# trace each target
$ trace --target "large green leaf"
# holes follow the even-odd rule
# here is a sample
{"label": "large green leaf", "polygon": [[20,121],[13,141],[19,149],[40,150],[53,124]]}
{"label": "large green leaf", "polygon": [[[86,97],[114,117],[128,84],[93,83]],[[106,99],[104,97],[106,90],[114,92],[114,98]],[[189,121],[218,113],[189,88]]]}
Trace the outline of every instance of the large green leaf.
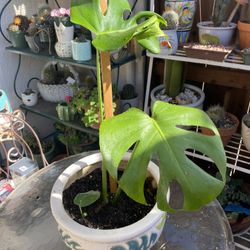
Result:
{"label": "large green leaf", "polygon": [[124,20],[124,13],[131,10],[128,0],[108,0],[108,7],[106,12],[103,16],[100,6],[100,0],[71,0],[71,22],[81,25],[95,33],[95,37],[92,43],[99,51],[109,51],[118,49],[125,45],[133,38],[134,38],[144,47],[154,53],[159,53],[160,50],[157,36],[162,36],[164,35],[159,26],[161,23],[166,25],[166,21],[159,15],[153,12],[147,11],[142,11],[127,20]]}
{"label": "large green leaf", "polygon": [[[105,166],[113,177],[117,178],[117,168],[126,151],[135,143],[133,154],[123,175],[119,182],[120,187],[133,199],[141,203],[145,203],[144,192],[144,182],[146,175],[147,165],[153,154],[156,155],[159,161],[160,173],[160,180],[158,185],[157,198],[158,207],[163,210],[174,211],[169,205],[166,200],[166,196],[170,183],[175,180],[180,184],[184,197],[183,210],[194,210],[211,201],[220,193],[223,188],[225,182],[226,160],[223,146],[217,130],[213,123],[206,114],[206,113],[198,109],[169,104],[164,102],[157,101],[154,106],[152,118],[140,110],[133,108],[123,113],[105,121],[101,124],[100,133],[100,146],[104,161]],[[218,180],[204,171],[187,157],[184,151],[187,149],[193,149],[203,153],[211,158],[215,163],[222,177],[222,180]],[[216,136],[209,136],[189,130],[182,129],[180,126],[191,126],[191,125],[211,128],[214,132]]]}

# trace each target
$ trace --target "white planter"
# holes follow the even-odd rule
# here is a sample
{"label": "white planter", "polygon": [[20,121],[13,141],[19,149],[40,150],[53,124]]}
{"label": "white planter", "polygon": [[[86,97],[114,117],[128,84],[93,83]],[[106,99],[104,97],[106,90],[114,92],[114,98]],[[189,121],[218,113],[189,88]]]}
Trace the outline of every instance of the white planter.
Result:
{"label": "white planter", "polygon": [[246,119],[250,120],[250,113],[246,114],[245,114],[242,119],[242,124],[241,131],[243,142],[245,146],[248,150],[249,152],[250,150],[250,127],[247,126],[245,120],[246,122]]}
{"label": "white planter", "polygon": [[59,23],[59,27],[54,21],[54,25],[56,33],[56,34],[58,41],[59,42],[63,43],[67,42],[71,42],[72,38],[73,40],[74,34],[74,27],[73,25],[69,27],[64,26],[62,22]]}
{"label": "white planter", "polygon": [[55,45],[55,50],[58,56],[64,58],[71,58],[72,56],[72,49],[71,42],[57,42]]}
{"label": "white planter", "polygon": [[[178,46],[178,42],[177,31],[175,30],[164,30],[164,33],[169,37],[158,37],[159,42],[160,44],[161,54],[166,55],[175,54],[177,50]],[[170,49],[167,42],[167,40],[169,41],[172,47]]]}
{"label": "white planter", "polygon": [[120,102],[121,100],[120,106],[121,104],[121,112],[123,112],[127,110],[132,107],[138,107],[139,105],[139,99],[138,94],[135,98],[129,99],[121,99]]}
{"label": "white planter", "polygon": [[36,92],[29,95],[24,94],[26,93],[22,93],[21,98],[22,96],[22,102],[27,106],[33,106],[37,104],[38,100],[38,93],[34,90],[32,91]]}
{"label": "white planter", "polygon": [[199,30],[199,42],[202,44],[207,44],[210,40],[211,42],[218,41],[220,45],[221,44],[225,46],[232,44],[232,39],[234,35],[235,30],[237,25],[234,23],[230,23],[228,27],[214,27],[212,22],[210,21],[205,21],[197,24],[197,26]]}
{"label": "white planter", "polygon": [[[65,188],[66,188],[77,179],[90,172],[91,171],[89,166],[95,163],[103,161],[100,152],[83,158],[70,166],[58,177],[52,189],[50,200],[52,212],[53,215],[58,224],[59,230],[66,245],[73,249],[84,250],[103,250],[114,249],[112,250],[130,249],[128,243],[141,245],[143,240],[148,245],[142,249],[150,249],[155,244],[163,229],[166,217],[166,213],[158,209],[156,205],[154,207],[144,218],[137,222],[125,227],[111,230],[102,230],[89,228],[79,224],[72,219],[65,211],[62,202],[62,194]],[[159,171],[157,165],[150,161],[148,169],[158,183],[159,180]],[[124,158],[125,161],[129,158],[130,154],[128,152]]]}
{"label": "white planter", "polygon": [[[200,97],[200,98],[197,102],[189,104],[184,105],[184,106],[193,107],[201,109],[203,109],[203,103],[205,99],[205,95],[203,91],[199,88],[195,86],[188,84],[184,84],[184,88],[185,87],[194,91],[198,93]],[[156,96],[156,93],[164,88],[164,86],[163,84],[156,87],[152,90],[150,94],[151,100],[151,108],[156,100],[157,100],[155,96]]]}

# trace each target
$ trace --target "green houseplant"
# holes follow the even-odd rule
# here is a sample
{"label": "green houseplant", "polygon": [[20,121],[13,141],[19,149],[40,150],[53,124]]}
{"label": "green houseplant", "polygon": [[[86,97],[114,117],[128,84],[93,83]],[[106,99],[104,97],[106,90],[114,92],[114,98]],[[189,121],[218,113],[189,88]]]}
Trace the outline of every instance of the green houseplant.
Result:
{"label": "green houseplant", "polygon": [[[222,190],[225,180],[225,172],[226,168],[224,151],[217,131],[213,124],[206,114],[199,110],[172,105],[157,101],[153,109],[153,118],[139,110],[131,109],[113,118],[108,119],[100,124],[100,145],[102,154],[95,154],[83,159],[67,168],[56,182],[52,190],[51,197],[52,212],[58,224],[65,243],[73,249],[128,249],[133,246],[137,249],[150,249],[157,240],[163,228],[165,220],[165,214],[156,207],[164,210],[173,211],[166,198],[170,183],[174,180],[178,181],[182,187],[184,197],[183,210],[189,210],[196,209],[214,199]],[[80,225],[72,220],[66,213],[63,207],[63,190],[80,177],[82,172],[89,173],[92,167],[99,167],[95,164],[104,160],[101,168],[102,174],[102,183],[101,208],[109,203],[106,170],[116,180],[119,162],[123,159],[125,153],[134,144],[133,154],[126,154],[125,161],[129,162],[119,181],[117,192],[113,201],[118,200],[122,190],[135,200],[145,204],[143,189],[148,163],[150,172],[156,181],[159,181],[157,195],[157,205],[143,218],[135,223],[119,228],[107,230],[95,229]],[[139,43],[154,52],[159,52],[159,46],[157,36],[162,34],[159,28],[159,23],[165,23],[161,17],[151,12],[141,12],[128,20],[124,21],[123,12],[130,9],[128,2],[119,0],[110,0],[106,11],[102,15],[99,0],[91,1],[72,1],[71,13],[73,22],[79,23],[97,34],[92,44],[99,50],[108,51],[121,47],[133,37],[137,39]],[[221,174],[221,180],[212,177],[204,172],[184,155],[184,150],[188,148],[193,148],[203,152],[214,160]],[[100,193],[95,190],[77,195],[74,199],[76,205],[81,212],[82,220],[86,220],[88,216],[84,211],[85,207],[99,199]],[[178,125],[192,125],[208,127],[217,135],[210,137],[180,128]],[[160,179],[156,165],[149,160],[153,154],[159,156],[160,168]],[[136,24],[141,17],[147,17],[146,21]],[[99,60],[97,51],[97,65],[99,70]],[[102,99],[101,91],[98,98]],[[135,193],[131,194],[132,188]],[[98,90],[102,89],[100,84]]]}

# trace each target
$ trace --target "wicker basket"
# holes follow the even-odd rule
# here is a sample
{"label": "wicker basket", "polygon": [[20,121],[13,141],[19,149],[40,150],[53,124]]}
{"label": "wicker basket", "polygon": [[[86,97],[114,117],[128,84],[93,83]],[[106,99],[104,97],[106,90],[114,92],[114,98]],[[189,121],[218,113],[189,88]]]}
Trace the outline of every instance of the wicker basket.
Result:
{"label": "wicker basket", "polygon": [[[71,84],[56,84],[54,85],[50,84],[46,84],[41,81],[39,81],[37,85],[40,93],[42,97],[45,101],[54,102],[61,102],[65,101],[65,97],[68,96],[73,96],[73,89]],[[79,78],[78,74],[71,65],[64,64],[63,67],[67,67],[69,69],[73,76],[76,83],[79,83]],[[44,75],[45,69],[51,65],[51,64],[55,64],[58,62],[48,62],[44,67],[42,71],[41,78],[42,79],[44,79]]]}

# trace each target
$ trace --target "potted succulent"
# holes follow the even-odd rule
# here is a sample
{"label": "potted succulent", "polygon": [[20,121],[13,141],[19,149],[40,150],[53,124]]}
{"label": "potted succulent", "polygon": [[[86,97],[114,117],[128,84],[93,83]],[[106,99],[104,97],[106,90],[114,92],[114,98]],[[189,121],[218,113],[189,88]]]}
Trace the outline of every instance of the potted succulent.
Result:
{"label": "potted succulent", "polygon": [[131,84],[125,84],[123,87],[121,93],[120,91],[121,103],[121,110],[122,112],[125,111],[131,107],[138,107],[139,103],[139,100],[138,95],[135,90],[135,86]]}
{"label": "potted succulent", "polygon": [[38,95],[37,91],[33,90],[29,88],[27,88],[22,94],[21,96],[22,98],[23,103],[27,106],[33,106],[37,104],[38,99]]}
{"label": "potted succulent", "polygon": [[86,39],[84,35],[81,35],[75,38],[75,39],[71,41],[72,47],[72,55],[73,59],[80,62],[85,61],[91,60],[92,56],[91,47],[91,41]]}
{"label": "potted succulent", "polygon": [[[181,185],[184,195],[183,210],[197,209],[204,204],[214,199],[222,189],[225,181],[226,164],[224,151],[217,131],[213,124],[206,114],[197,109],[186,108],[157,101],[153,110],[153,118],[149,118],[145,113],[134,108],[112,118],[107,119],[101,123],[100,132],[100,144],[102,155],[100,153],[84,158],[67,168],[54,184],[51,195],[51,203],[52,213],[58,223],[60,232],[66,244],[73,249],[121,249],[136,248],[150,249],[156,242],[163,228],[166,217],[165,212],[158,209],[173,211],[166,198],[170,183],[175,179]],[[97,65],[99,74],[99,51],[108,51],[121,47],[134,37],[143,45],[152,52],[159,53],[159,45],[157,36],[162,35],[159,25],[165,22],[160,15],[150,12],[141,12],[127,20],[123,20],[123,12],[130,9],[129,2],[122,0],[112,0],[108,2],[108,6],[103,15],[100,6],[100,1],[72,1],[71,13],[72,21],[81,24],[97,34],[92,43],[97,49]],[[100,229],[100,223],[94,228],[90,228],[92,224],[89,218],[90,213],[99,220],[99,212],[104,212],[104,218],[113,219],[122,219],[128,216],[111,212],[111,216],[107,216],[108,204],[114,208],[118,204],[123,204],[117,211],[130,207],[130,203],[126,197],[125,193],[138,202],[145,204],[144,191],[144,181],[147,176],[147,165],[149,169],[146,188],[151,194],[147,200],[151,205],[144,206],[147,212],[142,212],[143,218],[135,219],[122,225],[116,225],[115,229],[109,222],[107,226],[102,224],[102,228],[110,228],[104,230]],[[194,148],[210,156],[215,162],[221,174],[221,181],[206,174],[184,155],[184,150],[188,148]],[[107,176],[107,169],[112,177],[116,179],[118,166],[122,158],[124,163],[128,162],[128,166],[124,169],[116,194],[110,194],[108,199]],[[212,137],[207,137],[201,134],[179,128],[177,125],[190,124],[212,128],[216,135]],[[100,165],[102,174],[98,186],[102,186],[102,194],[90,183],[90,190],[78,180],[83,176],[89,182],[97,176]],[[81,221],[85,226],[75,222],[65,210],[63,204],[75,204],[74,210],[78,213],[76,220]],[[72,195],[70,186],[79,183],[78,187],[85,187],[72,199],[67,199]],[[157,166],[150,159],[152,154],[158,155],[160,162],[160,179]],[[153,205],[154,187],[158,181],[157,205]],[[124,158],[126,151],[135,144],[132,154],[127,153]],[[100,81],[100,73],[98,76],[98,91],[101,90]],[[145,21],[138,24],[137,20],[146,17]],[[132,212],[143,211],[136,206]],[[100,92],[99,97],[101,103],[102,96]],[[97,169],[97,173],[93,172],[93,168]],[[126,203],[122,203],[125,198]]]}
{"label": "potted succulent", "polygon": [[[220,135],[224,146],[226,146],[228,143],[232,135],[236,132],[237,128],[238,128],[239,122],[238,118],[234,115],[225,111],[223,107],[219,105],[211,105],[206,112],[218,129]],[[204,129],[202,127],[202,132],[205,134],[210,135],[214,133],[210,130]]]}
{"label": "potted succulent", "polygon": [[76,113],[75,109],[71,103],[72,99],[72,96],[66,96],[65,98],[65,102],[58,103],[56,107],[57,115],[58,113],[58,118],[63,121],[73,121],[74,119],[75,113]]}
{"label": "potted succulent", "polygon": [[165,10],[162,15],[162,17],[166,20],[167,24],[168,25],[164,26],[161,27],[164,32],[167,36],[167,38],[165,37],[159,37],[159,39],[161,51],[162,54],[167,54],[165,55],[171,54],[175,54],[177,50],[178,46],[177,30],[176,32],[176,30],[178,26],[179,17],[177,13],[169,6],[168,5],[165,9]]}
{"label": "potted succulent", "polygon": [[28,46],[25,39],[25,31],[28,29],[29,25],[29,21],[27,17],[23,15],[16,15],[13,20],[13,23],[10,24],[7,29],[9,34],[10,40],[14,48],[15,47],[21,49],[28,47]]}
{"label": "potted succulent", "polygon": [[210,44],[217,45],[222,45],[227,46],[231,45],[234,33],[237,25],[236,24],[231,22],[232,19],[235,13],[239,6],[239,4],[236,4],[235,8],[234,8],[228,18],[227,14],[228,12],[228,7],[229,7],[232,0],[215,0],[214,3],[212,15],[212,21],[208,21],[198,22],[197,26],[199,30],[199,42],[204,45],[212,45]]}
{"label": "potted succulent", "polygon": [[57,123],[59,124],[56,124],[56,129],[58,133],[58,140],[65,145],[67,154],[68,156],[70,155],[77,154],[82,152],[91,150],[98,149],[98,137],[84,132],[79,131],[73,128],[67,127],[62,124]]}
{"label": "potted succulent", "polygon": [[73,96],[73,84],[75,84],[79,83],[79,78],[78,74],[74,68],[70,65],[65,64],[53,61],[46,63],[46,64],[43,69],[41,75],[41,79],[37,84],[40,93],[42,97],[45,101],[56,102],[64,102],[66,96]]}
{"label": "potted succulent", "polygon": [[250,150],[250,113],[248,113],[244,115],[242,119],[241,130],[241,132],[243,140],[245,146],[248,150],[249,152]]}

